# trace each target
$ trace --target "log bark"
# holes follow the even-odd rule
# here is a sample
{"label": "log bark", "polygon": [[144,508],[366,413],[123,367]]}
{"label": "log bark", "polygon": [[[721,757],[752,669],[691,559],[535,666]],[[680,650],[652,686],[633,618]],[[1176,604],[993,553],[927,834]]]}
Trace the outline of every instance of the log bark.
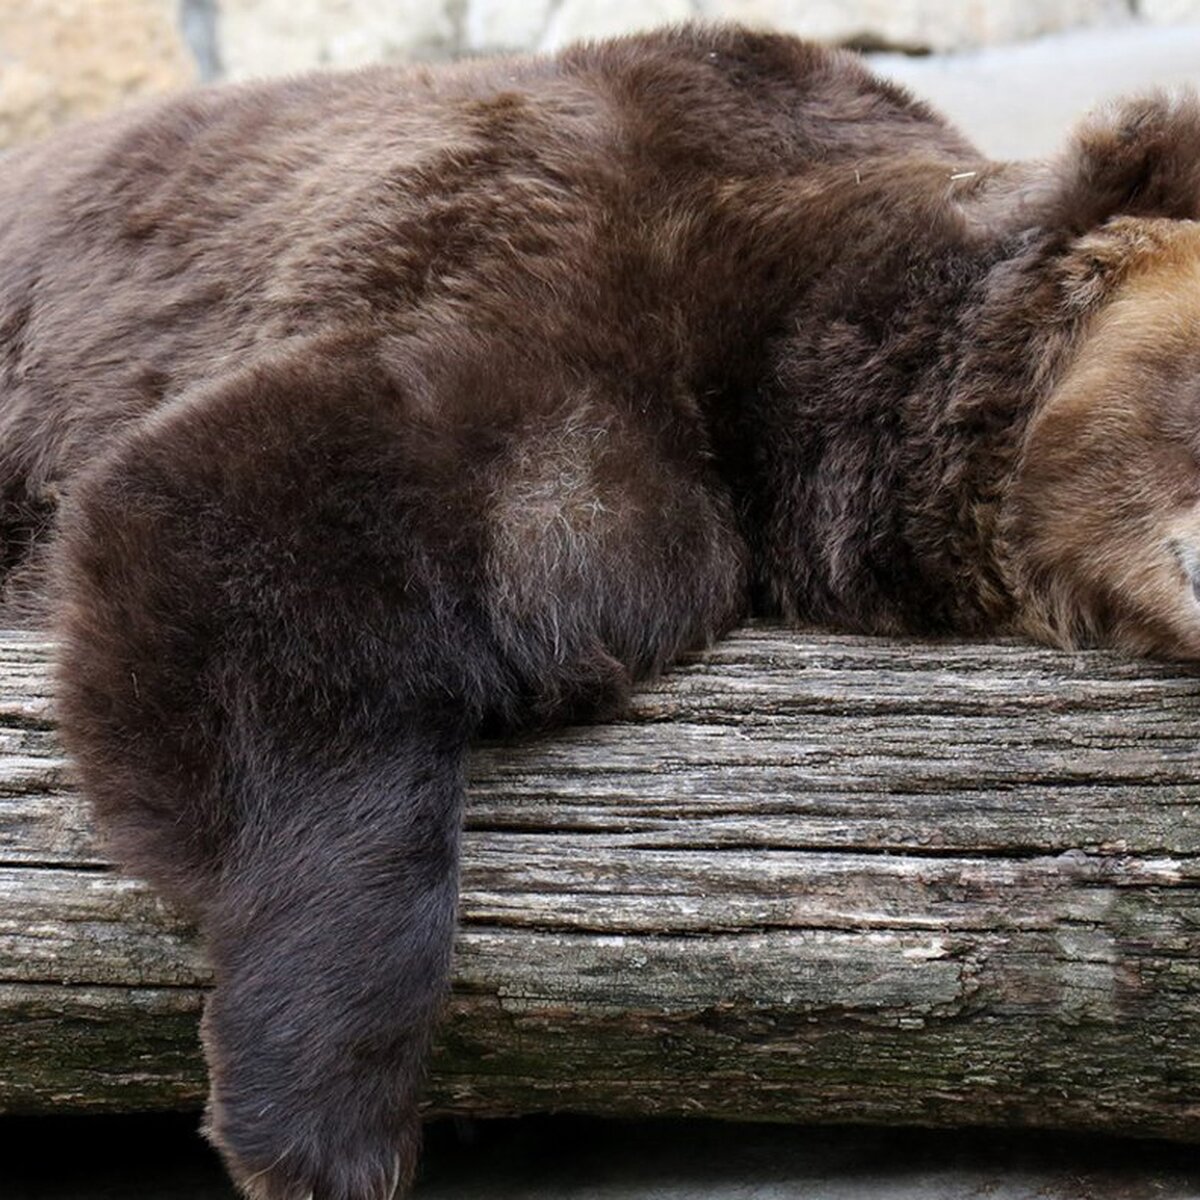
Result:
{"label": "log bark", "polygon": [[[890,642],[759,628],[743,631],[638,693],[628,719],[520,744],[483,746],[473,758],[455,980],[430,1084],[431,1111],[500,1114],[548,1110],[940,1125],[982,1124],[1104,1129],[1200,1141],[1200,677],[1185,669],[1090,653],[1064,655],[1022,645]],[[209,974],[192,934],[141,885],[109,870],[53,734],[47,642],[29,634],[0,634],[0,1111],[115,1110],[198,1105],[205,1090],[195,1026]]]}

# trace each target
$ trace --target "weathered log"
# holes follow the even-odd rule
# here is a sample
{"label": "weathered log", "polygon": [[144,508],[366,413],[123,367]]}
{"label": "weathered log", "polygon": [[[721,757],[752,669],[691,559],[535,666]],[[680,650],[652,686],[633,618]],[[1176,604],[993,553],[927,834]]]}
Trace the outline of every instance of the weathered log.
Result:
{"label": "weathered log", "polygon": [[[484,747],[474,757],[454,988],[429,1090],[434,1110],[488,1114],[553,1110],[935,1124],[1033,1124],[1200,1138],[1200,677],[1186,670],[1093,653],[1065,655],[1013,644],[904,643],[758,629],[743,632],[638,693],[629,719],[518,745]],[[209,975],[190,932],[140,885],[109,872],[53,736],[45,640],[18,634],[0,636],[0,1111],[197,1105],[205,1088],[194,1026]]]}

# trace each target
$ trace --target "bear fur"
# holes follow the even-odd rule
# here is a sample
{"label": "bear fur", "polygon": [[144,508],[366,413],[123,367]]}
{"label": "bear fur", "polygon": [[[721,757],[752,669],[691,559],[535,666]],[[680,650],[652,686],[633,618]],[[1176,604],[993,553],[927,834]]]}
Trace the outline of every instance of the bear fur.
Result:
{"label": "bear fur", "polygon": [[202,1028],[212,1081],[208,1131],[246,1195],[264,1200],[385,1200],[408,1185],[417,1154],[420,1076],[450,962],[466,748],[473,737],[612,711],[631,685],[756,612],[879,634],[1021,634],[1056,643],[1200,656],[1200,389],[1200,107],[1193,98],[1134,100],[1085,125],[1053,163],[992,164],[933,112],[844,53],[732,27],[690,27],[568,49],[555,58],[485,61],[433,71],[387,68],[201,91],[71,131],[0,161],[0,554],[9,616],[32,610],[58,631],[59,721],[87,792],[120,860],[197,918],[216,973]]}

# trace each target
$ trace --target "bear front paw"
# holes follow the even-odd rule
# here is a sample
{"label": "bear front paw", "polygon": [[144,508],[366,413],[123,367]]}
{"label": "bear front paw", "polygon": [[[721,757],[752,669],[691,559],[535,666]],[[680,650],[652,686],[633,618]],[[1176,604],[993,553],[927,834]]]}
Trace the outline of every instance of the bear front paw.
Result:
{"label": "bear front paw", "polygon": [[294,1118],[272,1111],[261,1112],[251,1126],[232,1118],[217,1095],[212,1096],[205,1134],[221,1155],[232,1178],[247,1200],[393,1200],[407,1193],[416,1163],[420,1136],[416,1111],[386,1130],[366,1128],[378,1124],[353,1104],[341,1112],[322,1111],[315,1124],[310,1113]]}

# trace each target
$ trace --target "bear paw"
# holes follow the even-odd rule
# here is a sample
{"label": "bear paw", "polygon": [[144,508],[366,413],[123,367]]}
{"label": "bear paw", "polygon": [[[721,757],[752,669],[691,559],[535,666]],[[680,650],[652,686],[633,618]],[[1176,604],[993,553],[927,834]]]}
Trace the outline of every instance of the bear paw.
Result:
{"label": "bear paw", "polygon": [[418,1155],[421,1128],[415,1114],[390,1132],[368,1133],[365,1127],[376,1123],[353,1104],[338,1114],[323,1110],[318,1129],[301,1120],[268,1120],[269,1114],[261,1113],[250,1128],[232,1119],[214,1096],[204,1134],[221,1155],[230,1174],[246,1200],[394,1200],[408,1192]]}

